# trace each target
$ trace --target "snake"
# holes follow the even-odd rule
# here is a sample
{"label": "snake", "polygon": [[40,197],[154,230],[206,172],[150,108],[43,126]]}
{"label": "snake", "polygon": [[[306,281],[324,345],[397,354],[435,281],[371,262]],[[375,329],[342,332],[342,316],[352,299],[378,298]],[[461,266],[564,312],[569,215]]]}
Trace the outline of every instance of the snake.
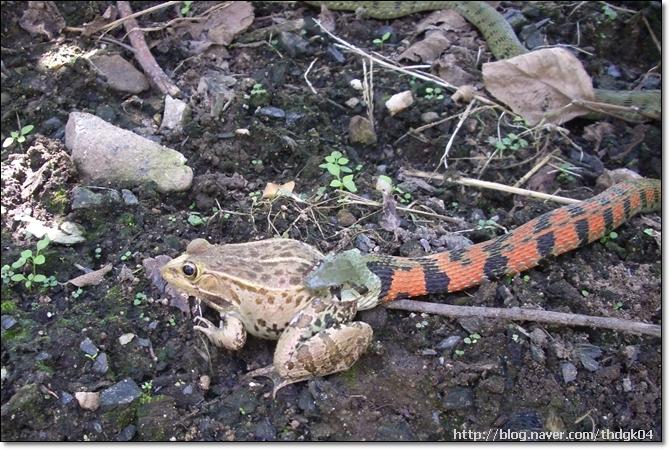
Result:
{"label": "snake", "polygon": [[366,288],[367,292],[359,301],[358,307],[362,310],[399,299],[454,292],[478,285],[487,280],[516,274],[537,266],[542,260],[570,251],[599,239],[637,214],[661,210],[661,181],[656,179],[637,178],[619,183],[589,199],[552,210],[532,220],[504,235],[461,249],[450,250],[423,257],[404,257],[361,253],[357,248],[329,255],[305,278],[307,286],[315,289],[349,284]]}
{"label": "snake", "polygon": [[[478,29],[486,41],[492,53],[496,59],[506,59],[528,53],[528,49],[520,42],[511,26],[500,13],[487,3],[478,1],[367,1],[308,1],[312,6],[323,5],[332,10],[353,10],[360,11],[367,17],[386,20],[397,18],[420,12],[444,9],[450,9],[456,11]],[[617,116],[633,122],[642,122],[650,119],[661,120],[661,90],[653,90],[625,91],[602,89],[594,89],[596,102],[608,104],[623,108],[622,112],[617,112]]]}

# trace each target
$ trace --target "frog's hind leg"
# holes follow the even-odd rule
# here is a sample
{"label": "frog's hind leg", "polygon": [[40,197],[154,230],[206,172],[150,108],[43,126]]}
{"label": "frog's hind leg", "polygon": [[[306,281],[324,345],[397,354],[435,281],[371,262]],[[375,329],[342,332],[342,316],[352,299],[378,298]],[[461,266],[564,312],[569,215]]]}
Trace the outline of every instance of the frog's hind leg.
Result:
{"label": "frog's hind leg", "polygon": [[273,396],[284,386],[297,382],[346,370],[351,367],[366,350],[372,339],[372,328],[365,322],[351,322],[356,313],[356,301],[347,301],[315,299],[307,307],[296,314],[280,337],[274,355],[273,365],[248,373],[248,377],[265,376],[274,382]]}

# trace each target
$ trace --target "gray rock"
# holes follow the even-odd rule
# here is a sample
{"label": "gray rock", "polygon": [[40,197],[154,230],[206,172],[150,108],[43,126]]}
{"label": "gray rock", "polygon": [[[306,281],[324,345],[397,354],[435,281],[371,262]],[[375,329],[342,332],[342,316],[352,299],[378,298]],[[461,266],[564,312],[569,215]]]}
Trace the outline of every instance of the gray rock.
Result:
{"label": "gray rock", "polygon": [[541,347],[545,346],[547,342],[547,336],[545,332],[539,328],[536,328],[531,331],[530,336],[531,341],[535,344]]}
{"label": "gray rock", "polygon": [[260,441],[271,441],[275,440],[277,435],[277,431],[275,427],[271,424],[267,417],[262,419],[254,428],[254,434],[255,440]]}
{"label": "gray rock", "polygon": [[287,113],[286,114],[286,122],[287,126],[291,127],[296,125],[298,122],[300,120],[306,115],[302,113],[293,112],[289,112]]}
{"label": "gray rock", "polygon": [[186,103],[179,99],[175,99],[168,95],[165,98],[165,104],[162,123],[161,124],[161,129],[168,130],[172,130],[177,132],[181,132],[189,119],[190,115],[190,108]]}
{"label": "gray rock", "polygon": [[35,356],[35,360],[38,361],[43,361],[47,360],[51,358],[51,356],[48,352],[42,351]]}
{"label": "gray rock", "polygon": [[368,253],[376,247],[376,243],[368,236],[365,234],[360,234],[356,236],[354,243],[357,249],[364,253]]}
{"label": "gray rock", "polygon": [[462,340],[461,336],[456,335],[452,335],[444,339],[437,344],[436,348],[440,350],[450,350],[452,349],[459,344]]}
{"label": "gray rock", "polygon": [[474,396],[473,392],[470,388],[457,386],[448,389],[447,393],[443,401],[443,405],[446,410],[461,410],[469,408],[474,405]]}
{"label": "gray rock", "polygon": [[101,392],[100,403],[103,408],[113,408],[119,406],[124,406],[128,405],[141,396],[142,392],[135,382],[132,379],[126,378]]}
{"label": "gray rock", "polygon": [[0,321],[1,325],[0,325],[3,330],[9,330],[17,324],[17,321],[13,316],[9,315],[2,315]]}
{"label": "gray rock", "polygon": [[340,64],[343,64],[346,60],[344,54],[337,48],[332,45],[329,45],[326,50],[326,54],[334,61]]}
{"label": "gray rock", "polygon": [[102,189],[98,192],[96,192],[90,188],[82,186],[75,186],[72,191],[72,200],[71,207],[75,210],[79,209],[96,208],[105,205],[111,205],[121,203],[121,198],[116,190]]}
{"label": "gray rock", "polygon": [[319,414],[319,410],[315,401],[312,395],[308,389],[301,389],[298,397],[298,401],[297,406],[303,411],[307,417],[317,417]]}
{"label": "gray rock", "polygon": [[599,367],[599,363],[595,360],[602,355],[602,351],[599,347],[589,344],[584,343],[576,345],[574,351],[580,360],[584,368],[592,372],[597,371]]}
{"label": "gray rock", "polygon": [[138,70],[129,62],[117,54],[114,55],[96,55],[88,58],[95,71],[105,78],[108,85],[114,90],[136,94],[148,89],[150,87],[147,79],[143,73]]}
{"label": "gray rock", "polygon": [[284,31],[279,34],[278,38],[279,44],[286,52],[291,58],[309,53],[309,41],[296,34]]}
{"label": "gray rock", "polygon": [[402,418],[397,417],[388,421],[380,424],[376,432],[375,437],[375,441],[414,441],[418,439],[412,431],[407,421]]}
{"label": "gray rock", "polygon": [[574,381],[577,376],[577,369],[575,365],[568,361],[565,361],[560,364],[562,375],[564,382],[568,383]]}
{"label": "gray rock", "polygon": [[91,356],[96,356],[99,350],[95,345],[90,338],[86,337],[80,344],[80,350],[81,350],[85,353]]}
{"label": "gray rock", "polygon": [[59,401],[61,405],[66,406],[70,405],[75,398],[74,397],[74,396],[69,393],[65,391],[61,391]]}
{"label": "gray rock", "polygon": [[351,118],[349,124],[349,139],[350,143],[355,144],[371,145],[377,142],[377,137],[373,125],[366,117],[356,115]]}
{"label": "gray rock", "polygon": [[276,119],[283,119],[287,116],[284,110],[276,107],[270,106],[260,107],[256,114],[258,115]]}
{"label": "gray rock", "polygon": [[181,153],[163,146],[130,131],[119,128],[87,113],[75,112],[70,114],[66,129],[65,141],[67,148],[72,151],[72,159],[86,183],[98,184],[102,183],[115,187],[128,187],[135,186],[148,182],[155,182],[159,192],[183,191],[190,188],[193,177],[192,169],[185,165],[186,159]]}
{"label": "gray rock", "polygon": [[137,431],[137,430],[136,426],[131,424],[131,425],[126,426],[117,436],[116,440],[122,442],[126,442],[132,440],[135,435]]}
{"label": "gray rock", "polygon": [[108,360],[106,353],[102,352],[97,357],[93,365],[92,369],[97,373],[103,374],[107,373],[108,369],[109,369]]}
{"label": "gray rock", "polygon": [[138,199],[137,198],[133,193],[133,192],[127,189],[122,189],[121,192],[122,197],[123,201],[126,205],[131,206],[138,205],[139,203]]}
{"label": "gray rock", "polygon": [[440,117],[438,113],[431,111],[420,114],[422,115],[421,116],[421,121],[424,123],[431,123],[437,121]]}
{"label": "gray rock", "polygon": [[540,364],[544,364],[545,360],[546,359],[544,350],[542,350],[542,348],[537,345],[531,343],[530,348],[531,358],[536,362]]}

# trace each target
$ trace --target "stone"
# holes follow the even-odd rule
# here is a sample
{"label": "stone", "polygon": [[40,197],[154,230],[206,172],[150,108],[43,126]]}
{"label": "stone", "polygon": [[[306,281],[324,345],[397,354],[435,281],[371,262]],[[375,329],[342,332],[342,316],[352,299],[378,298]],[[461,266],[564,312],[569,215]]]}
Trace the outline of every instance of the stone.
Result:
{"label": "stone", "polygon": [[473,392],[470,388],[457,386],[455,387],[449,388],[443,400],[443,405],[446,410],[461,410],[469,408],[474,405],[474,396]]}
{"label": "stone", "polygon": [[96,392],[76,392],[75,397],[80,407],[80,408],[91,411],[94,411],[98,409],[100,404],[100,394]]}
{"label": "stone", "polygon": [[13,316],[9,315],[2,315],[1,319],[1,326],[2,330],[8,330],[12,328],[13,326],[17,324],[17,321]]}
{"label": "stone", "polygon": [[105,184],[112,187],[133,187],[148,182],[155,182],[159,192],[185,191],[190,188],[193,177],[193,170],[185,165],[186,159],[182,154],[129,131],[117,127],[91,114],[78,112],[71,112],[66,126],[65,141],[67,148],[71,150],[73,161],[85,182],[92,184]]}
{"label": "stone", "polygon": [[356,115],[351,118],[349,124],[349,139],[350,143],[355,144],[371,145],[377,142],[377,135],[371,122],[365,117]]}
{"label": "stone", "polygon": [[165,104],[163,118],[161,125],[161,130],[170,130],[178,132],[181,132],[189,119],[191,110],[189,106],[182,100],[173,98],[169,95],[166,95],[165,100]]}
{"label": "stone", "polygon": [[436,122],[440,117],[438,113],[431,111],[420,114],[421,115],[421,121],[424,123],[429,123]]}
{"label": "stone", "polygon": [[121,191],[121,195],[124,203],[128,206],[134,206],[139,204],[139,202],[137,198],[133,193],[133,192],[127,189],[122,189]]}
{"label": "stone", "polygon": [[100,403],[102,407],[111,409],[115,407],[128,405],[141,396],[142,392],[135,382],[131,378],[127,378],[119,382],[102,391],[100,397]]}
{"label": "stone", "polygon": [[452,349],[460,343],[462,339],[460,336],[456,335],[452,335],[444,339],[437,344],[436,348],[440,350],[450,350]]}
{"label": "stone", "polygon": [[102,352],[97,357],[92,367],[93,371],[97,373],[103,374],[107,373],[108,369],[109,369],[108,360],[106,353]]}
{"label": "stone", "polygon": [[266,106],[259,109],[256,114],[258,115],[267,117],[275,119],[283,119],[287,116],[284,110],[276,107],[270,106]]}
{"label": "stone", "polygon": [[116,190],[105,189],[101,189],[97,192],[90,188],[82,186],[75,186],[72,191],[72,201],[71,206],[73,210],[99,207],[103,205],[111,205],[121,203],[121,198]]}
{"label": "stone", "polygon": [[560,366],[564,382],[567,383],[571,382],[575,380],[577,376],[577,369],[575,365],[568,361],[563,361],[565,362],[561,362]]}
{"label": "stone", "polygon": [[116,54],[112,55],[94,55],[88,59],[96,72],[106,79],[106,83],[114,90],[136,94],[148,89],[150,86],[145,75],[141,72],[132,64],[119,55]]}
{"label": "stone", "polygon": [[83,341],[82,340],[79,347],[82,351],[88,355],[93,356],[97,355],[99,350],[98,349],[95,345],[90,338],[86,337]]}
{"label": "stone", "polygon": [[137,427],[136,426],[131,424],[131,425],[126,426],[117,436],[116,440],[120,442],[126,442],[132,440],[135,435],[137,431]]}

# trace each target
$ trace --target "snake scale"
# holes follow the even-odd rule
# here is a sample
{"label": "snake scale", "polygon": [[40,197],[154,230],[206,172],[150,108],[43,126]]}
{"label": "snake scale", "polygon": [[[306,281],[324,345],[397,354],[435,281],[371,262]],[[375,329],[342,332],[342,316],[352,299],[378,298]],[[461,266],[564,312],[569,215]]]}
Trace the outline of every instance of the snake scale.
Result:
{"label": "snake scale", "polygon": [[661,210],[661,180],[639,178],[614,185],[600,194],[582,202],[564,206],[548,212],[499,237],[461,249],[443,252],[424,257],[412,258],[370,254],[364,255],[355,249],[327,256],[321,264],[307,276],[306,283],[311,289],[342,285],[346,283],[365,287],[369,291],[358,303],[359,309],[366,309],[401,298],[409,298],[433,294],[454,292],[481,284],[485,280],[518,273],[536,266],[545,258],[562,254],[599,239],[608,232],[638,213]]}
{"label": "snake scale", "polygon": [[[498,59],[506,59],[529,52],[518,39],[515,33],[503,16],[487,3],[476,1],[365,1],[325,1],[321,2],[307,1],[312,5],[324,5],[330,9],[337,10],[352,10],[363,11],[367,17],[379,19],[391,19],[401,17],[419,12],[443,9],[452,9],[461,15],[478,29],[485,39],[493,55]],[[622,91],[599,89],[594,89],[596,101],[630,109],[625,112],[617,113],[620,117],[636,122],[652,119],[661,120],[661,90],[631,91]]]}

